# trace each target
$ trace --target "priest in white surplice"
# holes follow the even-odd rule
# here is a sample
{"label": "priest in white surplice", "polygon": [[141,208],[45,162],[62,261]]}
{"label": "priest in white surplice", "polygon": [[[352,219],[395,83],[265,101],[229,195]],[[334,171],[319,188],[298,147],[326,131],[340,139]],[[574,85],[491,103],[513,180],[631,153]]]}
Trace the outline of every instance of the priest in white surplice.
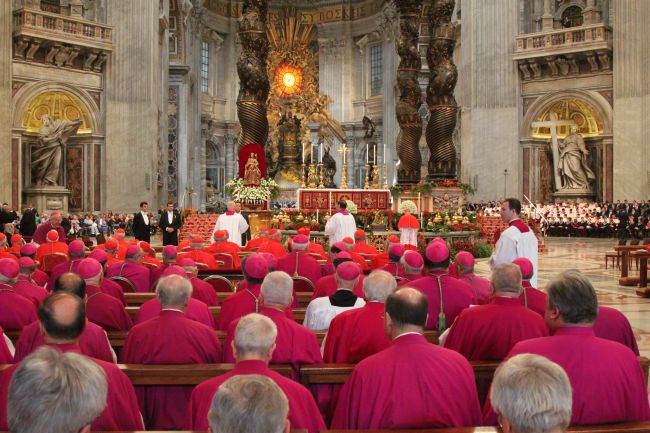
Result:
{"label": "priest in white surplice", "polygon": [[[235,212],[235,208],[236,206],[234,201],[229,201],[227,204],[227,212],[219,216],[213,229],[213,233],[218,230],[225,230],[228,232],[229,236],[228,240],[235,243],[240,246],[242,246],[242,234],[248,230],[249,225],[241,214]],[[213,241],[214,243],[214,236],[212,236]]]}
{"label": "priest in white surplice", "polygon": [[345,200],[341,200],[338,204],[340,209],[337,213],[331,216],[325,227],[325,235],[329,237],[329,242],[330,246],[337,242],[341,241],[346,237],[354,238],[354,234],[356,230],[356,223],[353,215],[350,214],[347,210],[347,204]]}
{"label": "priest in white surplice", "polygon": [[530,227],[518,217],[521,211],[521,204],[519,200],[514,198],[508,198],[501,203],[501,218],[510,225],[508,228],[502,232],[496,244],[495,250],[490,259],[489,263],[492,269],[498,265],[511,262],[520,257],[526,257],[533,263],[534,273],[530,281],[532,286],[537,288],[538,263],[538,242],[537,238]]}

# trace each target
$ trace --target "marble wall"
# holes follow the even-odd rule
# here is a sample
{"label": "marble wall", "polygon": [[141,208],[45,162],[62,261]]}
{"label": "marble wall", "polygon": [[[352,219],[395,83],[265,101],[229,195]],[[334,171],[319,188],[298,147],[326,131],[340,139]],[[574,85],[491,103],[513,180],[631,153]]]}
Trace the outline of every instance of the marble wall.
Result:
{"label": "marble wall", "polygon": [[[460,149],[461,169],[460,180],[472,184],[477,191],[471,200],[487,200],[504,196],[504,179],[506,179],[505,195],[520,196],[522,180],[518,125],[518,76],[512,57],[518,26],[518,0],[463,0],[462,5],[462,26],[460,42],[456,55],[459,74],[456,96],[461,109],[460,128]],[[508,177],[503,176],[507,168]]]}
{"label": "marble wall", "polygon": [[105,91],[106,129],[106,145],[103,159],[106,165],[103,188],[102,208],[106,210],[136,210],[140,201],[146,200],[154,204],[157,200],[156,174],[158,166],[159,110],[164,111],[160,105],[161,63],[158,33],[159,29],[159,2],[149,1],[125,2],[121,0],[111,0],[107,8],[107,23],[114,26],[113,37],[114,51],[107,65]]}
{"label": "marble wall", "polygon": [[650,82],[647,76],[650,66],[650,33],[647,28],[650,17],[650,3],[646,0],[615,0],[613,4],[614,50],[614,132],[613,155],[614,200],[647,199],[650,192],[649,182],[650,178],[650,137],[647,130],[650,122]]}
{"label": "marble wall", "polygon": [[4,125],[0,128],[0,152],[4,157],[0,159],[0,172],[3,180],[0,184],[0,201],[10,203],[14,206],[18,206],[18,196],[14,197],[12,193],[12,186],[18,179],[12,180],[12,167],[16,167],[19,165],[12,162],[12,158],[18,158],[18,149],[12,150],[11,128],[8,126],[12,124],[12,87],[11,83],[12,67],[11,55],[12,51],[12,4],[8,1],[2,1],[0,4],[0,125]]}

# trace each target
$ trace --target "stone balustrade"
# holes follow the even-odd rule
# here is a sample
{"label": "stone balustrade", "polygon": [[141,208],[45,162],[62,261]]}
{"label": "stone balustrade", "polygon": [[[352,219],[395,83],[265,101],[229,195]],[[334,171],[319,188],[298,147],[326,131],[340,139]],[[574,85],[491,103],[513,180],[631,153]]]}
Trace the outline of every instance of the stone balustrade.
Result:
{"label": "stone balustrade", "polygon": [[612,30],[604,23],[597,24],[577,27],[567,28],[522,35],[516,37],[516,46],[514,56],[515,60],[534,57],[575,53],[586,51],[601,50],[611,50],[612,46]]}

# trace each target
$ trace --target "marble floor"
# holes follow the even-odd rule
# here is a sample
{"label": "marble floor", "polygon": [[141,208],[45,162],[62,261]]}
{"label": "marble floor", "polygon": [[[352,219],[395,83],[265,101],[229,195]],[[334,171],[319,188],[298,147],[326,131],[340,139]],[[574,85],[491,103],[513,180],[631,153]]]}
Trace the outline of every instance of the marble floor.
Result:
{"label": "marble floor", "polygon": [[[611,266],[611,261],[606,270],[604,258],[606,251],[612,251],[616,241],[612,239],[566,238],[545,238],[544,242],[548,248],[547,252],[540,254],[539,261],[539,285],[542,289],[548,280],[558,273],[568,269],[578,269],[590,278],[597,292],[599,303],[616,308],[625,314],[630,322],[636,336],[641,356],[650,357],[650,299],[641,298],[636,295],[634,287],[627,287],[618,285],[619,270]],[[486,260],[481,260],[476,267],[477,274],[489,276],[489,268]],[[631,275],[635,274],[636,270],[633,264]]]}

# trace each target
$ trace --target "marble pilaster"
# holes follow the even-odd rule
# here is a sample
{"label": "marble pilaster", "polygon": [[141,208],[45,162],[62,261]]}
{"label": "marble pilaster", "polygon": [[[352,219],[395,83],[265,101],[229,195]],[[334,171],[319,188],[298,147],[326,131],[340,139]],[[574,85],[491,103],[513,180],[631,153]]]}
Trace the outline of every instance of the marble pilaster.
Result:
{"label": "marble pilaster", "polygon": [[647,128],[650,111],[650,84],[647,78],[648,70],[648,58],[647,54],[650,49],[650,34],[647,30],[647,24],[650,19],[650,2],[643,0],[616,0],[614,4],[613,24],[614,38],[614,119],[613,174],[614,183],[613,200],[620,200],[646,199],[649,193],[650,172],[649,168],[650,138]]}
{"label": "marble pilaster", "polygon": [[105,101],[106,113],[106,146],[104,151],[105,175],[102,180],[106,193],[102,198],[102,209],[133,211],[141,200],[155,203],[157,162],[158,146],[159,93],[161,84],[160,70],[161,66],[160,49],[157,36],[159,29],[159,4],[151,1],[125,2],[121,0],[110,0],[107,9],[107,23],[114,26],[113,35],[114,51],[107,64]]}
{"label": "marble pilaster", "polygon": [[17,194],[12,192],[12,185],[17,185],[18,179],[10,180],[9,176],[13,175],[12,168],[20,165],[12,163],[12,158],[18,158],[18,149],[12,149],[11,126],[13,122],[12,115],[12,87],[11,83],[12,71],[12,62],[11,58],[12,48],[12,3],[8,1],[0,2],[0,125],[4,125],[0,130],[0,151],[5,157],[0,159],[0,172],[4,174],[4,181],[0,183],[0,200],[10,203],[14,206],[19,206]]}

